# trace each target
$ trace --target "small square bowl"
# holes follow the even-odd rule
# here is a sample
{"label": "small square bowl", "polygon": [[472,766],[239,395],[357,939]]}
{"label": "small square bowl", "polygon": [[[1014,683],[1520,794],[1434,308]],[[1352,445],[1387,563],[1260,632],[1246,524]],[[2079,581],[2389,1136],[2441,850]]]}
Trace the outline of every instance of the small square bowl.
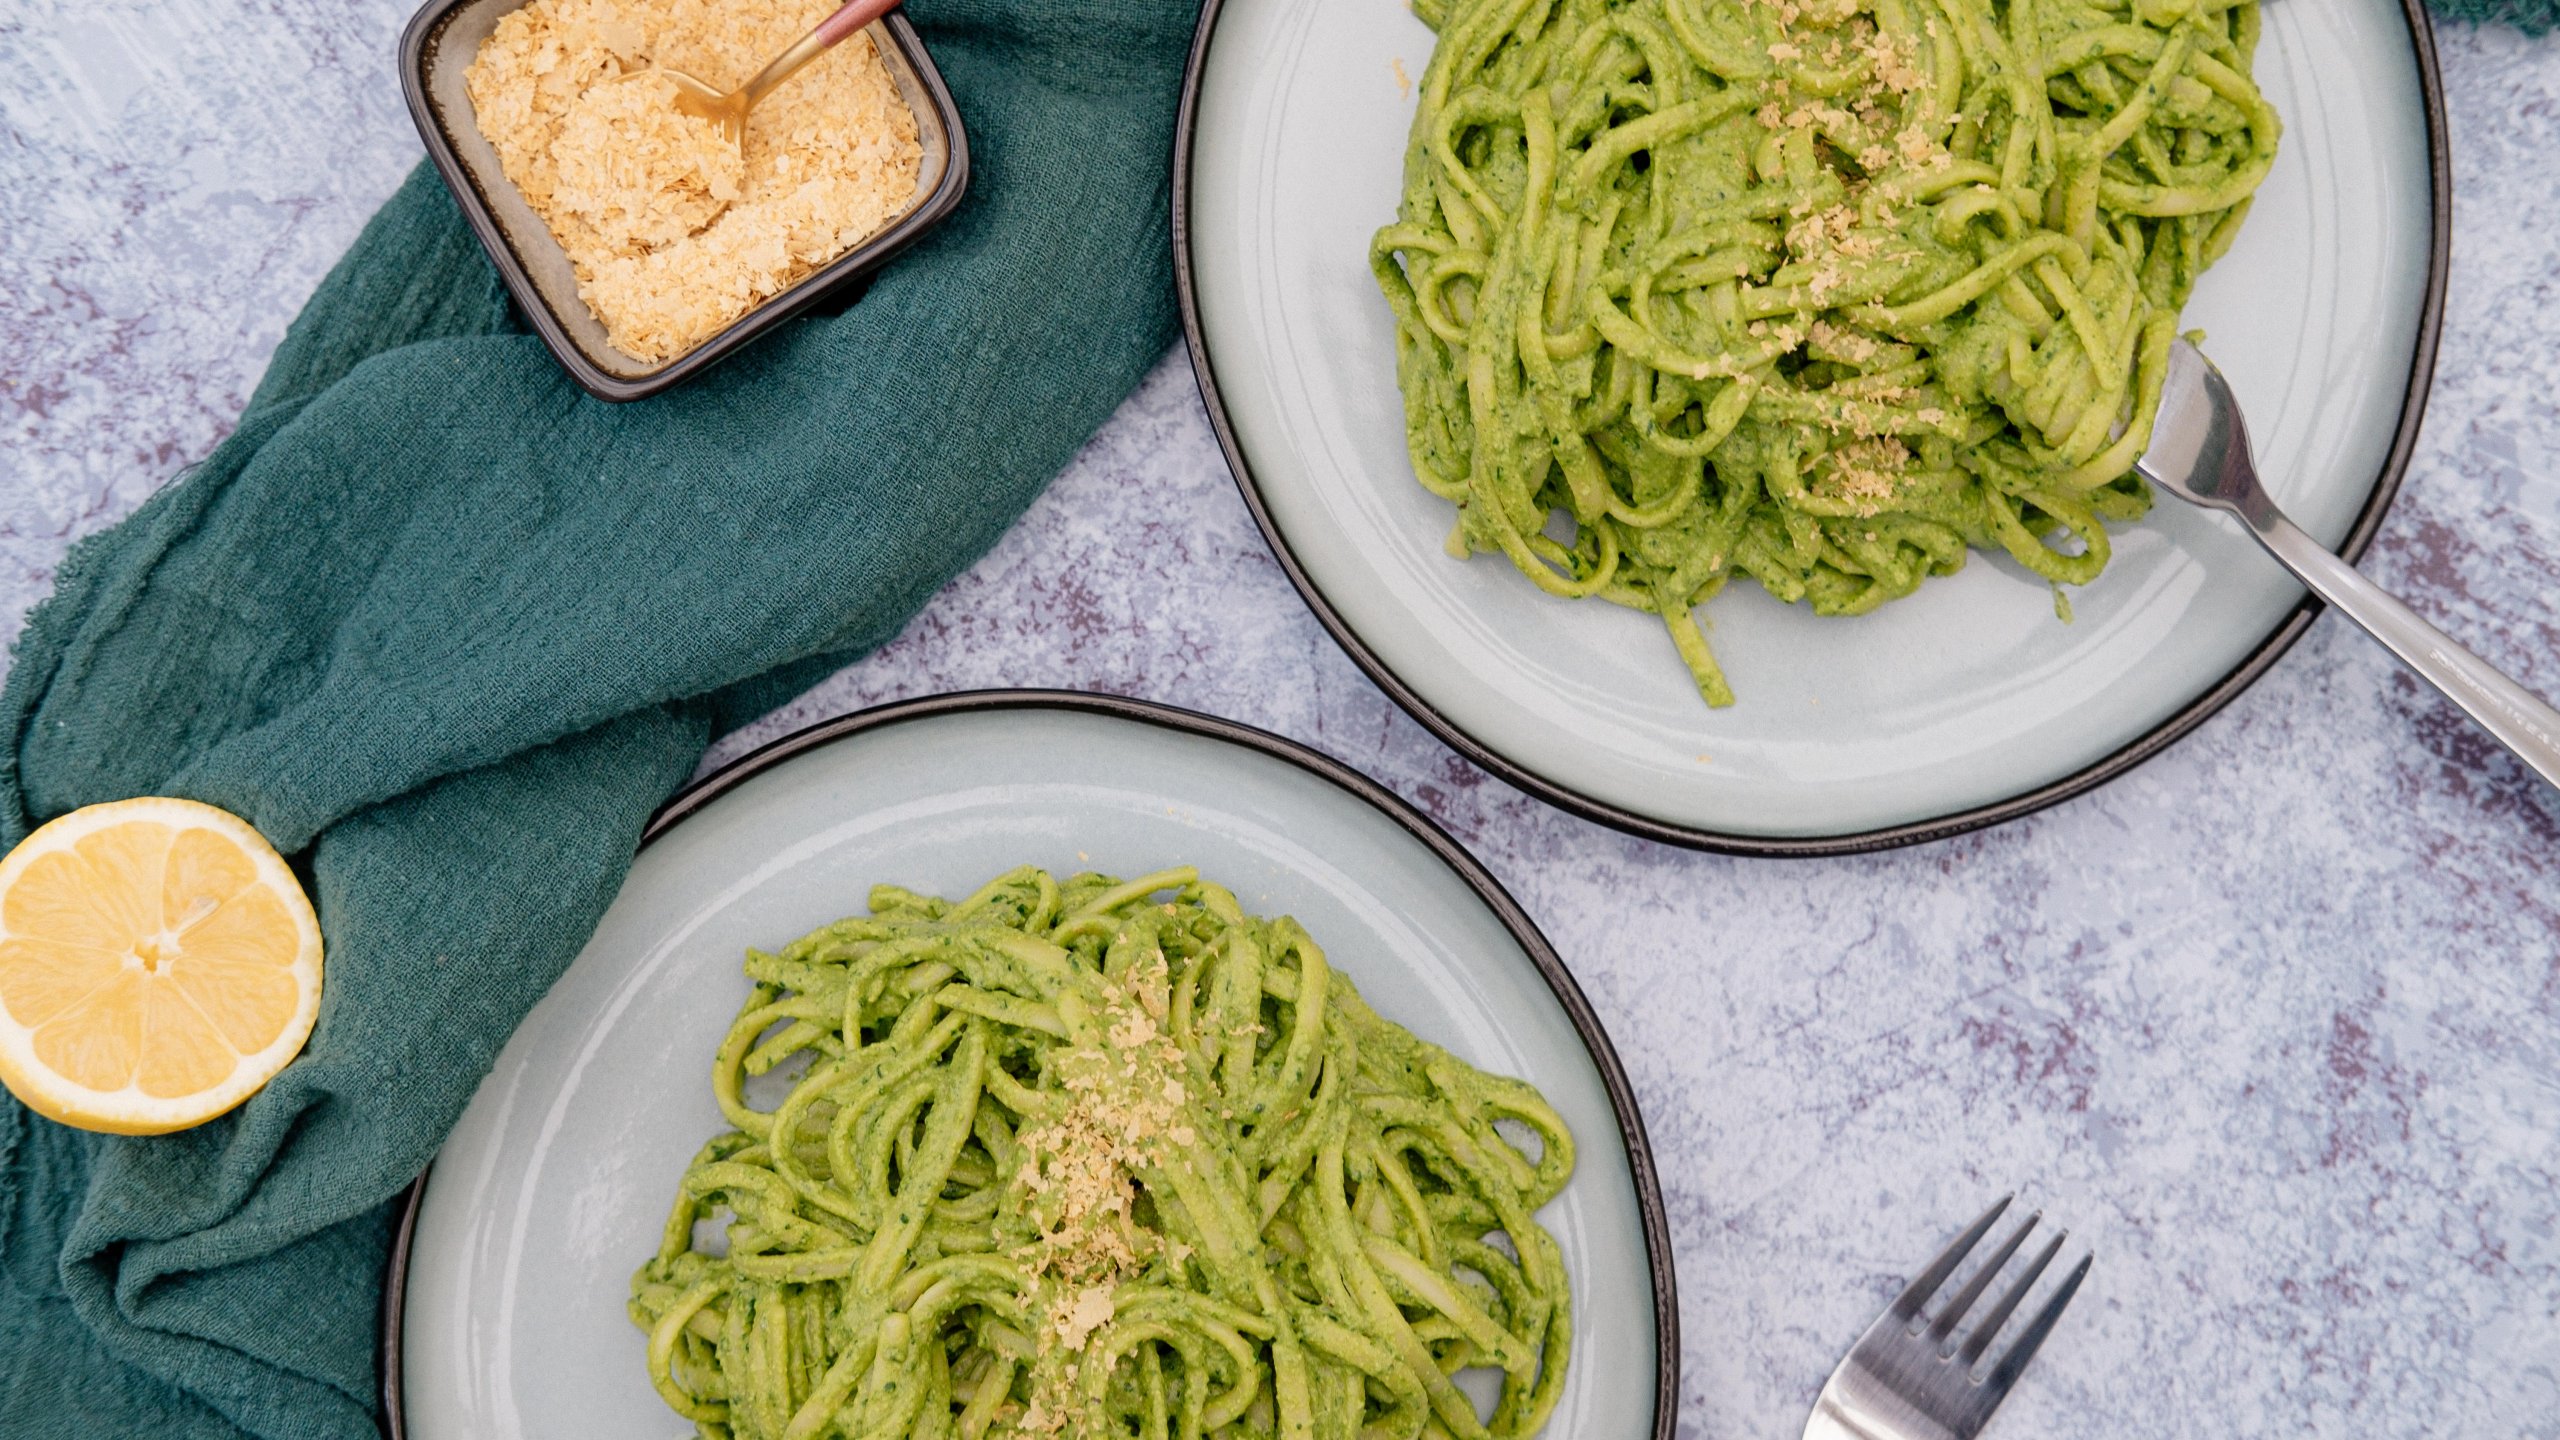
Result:
{"label": "small square bowl", "polygon": [[916,119],[921,158],[916,194],[908,208],[871,237],[680,356],[661,362],[645,362],[618,350],[579,294],[572,264],[551,231],[504,174],[494,148],[480,130],[465,85],[465,71],[499,20],[529,0],[430,0],[408,24],[400,46],[404,95],[429,154],[522,310],[560,363],[582,388],[608,402],[641,399],[685,382],[888,261],[957,207],[967,185],[970,155],[953,98],[913,27],[896,11],[869,27],[882,61]]}

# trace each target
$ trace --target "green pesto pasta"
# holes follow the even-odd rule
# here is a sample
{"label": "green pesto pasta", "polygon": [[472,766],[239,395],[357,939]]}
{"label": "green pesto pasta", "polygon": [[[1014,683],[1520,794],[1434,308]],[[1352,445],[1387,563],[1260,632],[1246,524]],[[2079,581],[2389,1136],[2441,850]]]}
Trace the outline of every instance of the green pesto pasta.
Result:
{"label": "green pesto pasta", "polygon": [[2111,553],[2104,522],[2138,518],[2151,495],[2129,468],[2146,443],[2179,310],[2202,271],[2228,247],[2274,157],[2280,124],[2249,76],[2259,17],[2250,0],[1416,0],[1440,34],[1419,95],[1398,219],[1375,236],[1371,264],[1394,312],[1412,466],[1422,484],[1458,507],[1451,554],[1500,552],[1549,594],[1598,597],[1661,616],[1709,705],[1733,698],[1692,612],[1738,575],[1822,615],[1859,615],[1962,566],[1970,548],[1995,549],[2057,586],[2093,580]]}
{"label": "green pesto pasta", "polygon": [[[1246,916],[1230,893],[1182,868],[1126,881],[1024,867],[956,903],[880,886],[865,918],[845,919],[745,963],[754,988],[713,1062],[712,1087],[733,1129],[706,1144],[685,1174],[657,1254],[635,1274],[630,1304],[659,1394],[706,1437],[973,1440],[992,1435],[1102,1440],[1518,1440],[1538,1432],[1558,1400],[1568,1357],[1572,1315],[1561,1252],[1533,1215],[1570,1177],[1574,1148],[1562,1121],[1530,1085],[1482,1073],[1372,1012],[1295,921]],[[746,1083],[787,1063],[807,1066],[774,1110],[750,1106]],[[1484,1415],[1450,1377],[1468,1366],[1499,1371],[1499,1398]]]}

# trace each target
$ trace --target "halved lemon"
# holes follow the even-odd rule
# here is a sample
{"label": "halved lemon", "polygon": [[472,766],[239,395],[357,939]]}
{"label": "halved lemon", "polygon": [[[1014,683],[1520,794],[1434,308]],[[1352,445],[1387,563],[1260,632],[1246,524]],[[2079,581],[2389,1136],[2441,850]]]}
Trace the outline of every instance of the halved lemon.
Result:
{"label": "halved lemon", "polygon": [[253,827],[226,811],[193,801],[151,796],[84,807],[41,826],[0,862],[0,1082],[32,1109],[68,1125],[123,1134],[156,1134],[195,1125],[238,1106],[300,1051],[316,1018],[322,978],[322,940],[313,907],[285,862]]}

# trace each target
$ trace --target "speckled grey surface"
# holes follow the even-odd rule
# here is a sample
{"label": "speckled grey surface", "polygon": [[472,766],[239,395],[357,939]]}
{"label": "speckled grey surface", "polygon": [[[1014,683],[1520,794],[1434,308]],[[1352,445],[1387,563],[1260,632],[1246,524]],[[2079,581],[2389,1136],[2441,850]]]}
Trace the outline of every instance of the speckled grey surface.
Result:
{"label": "speckled grey surface", "polygon": [[[888,698],[983,685],[1056,685],[1150,696],[1253,722],[1312,743],[1385,780],[1473,846],[1551,934],[1611,1027],[1649,1115],[1680,1252],[1686,1436],[1792,1436],[1822,1376],[1910,1267],[1990,1197],[2017,1185],[2097,1249],[2091,1284],[1993,1435],[2560,1435],[2560,803],[2342,622],[2324,619],[2272,675],[2190,739],[2099,793],[1992,832],[1866,859],[1746,862],[1655,847],[1573,820],[1478,773],[1392,708],[1305,613],[1236,498],[1179,354],[1167,361],[1006,541],[886,650],[723,746],[720,757],[823,716]],[[0,625],[12,637],[71,541],[121,517],[224,434],[295,307],[419,152],[390,72],[399,1],[11,0],[0,19]],[[2458,223],[2444,355],[2418,460],[2366,568],[2546,695],[2560,680],[2560,41],[2454,28],[2440,35],[2452,120]]]}

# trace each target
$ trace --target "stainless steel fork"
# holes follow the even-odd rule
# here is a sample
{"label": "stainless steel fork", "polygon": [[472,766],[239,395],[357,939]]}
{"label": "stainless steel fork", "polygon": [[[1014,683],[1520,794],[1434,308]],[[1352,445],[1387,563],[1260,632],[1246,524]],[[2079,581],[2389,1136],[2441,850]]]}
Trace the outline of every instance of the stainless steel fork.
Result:
{"label": "stainless steel fork", "polygon": [[2180,498],[2236,515],[2260,543],[2315,594],[2372,634],[2552,785],[2560,786],[2560,712],[2414,613],[2295,525],[2277,508],[2259,483],[2239,405],[2220,371],[2184,339],[2174,341],[2149,447],[2135,466],[2145,478]]}
{"label": "stainless steel fork", "polygon": [[2041,1217],[2033,1214],[1991,1254],[1971,1280],[1932,1318],[1924,1318],[1924,1308],[2005,1212],[2014,1197],[2004,1197],[1968,1228],[1917,1277],[1863,1335],[1824,1386],[1804,1432],[1805,1440],[1972,1440],[2003,1401],[2078,1290],[2093,1257],[2084,1257],[2038,1310],[2018,1337],[1984,1370],[1978,1369],[1996,1337],[2060,1250],[2068,1232],[2055,1234],[1976,1326],[1959,1339],[1957,1327],[2022,1245]]}

